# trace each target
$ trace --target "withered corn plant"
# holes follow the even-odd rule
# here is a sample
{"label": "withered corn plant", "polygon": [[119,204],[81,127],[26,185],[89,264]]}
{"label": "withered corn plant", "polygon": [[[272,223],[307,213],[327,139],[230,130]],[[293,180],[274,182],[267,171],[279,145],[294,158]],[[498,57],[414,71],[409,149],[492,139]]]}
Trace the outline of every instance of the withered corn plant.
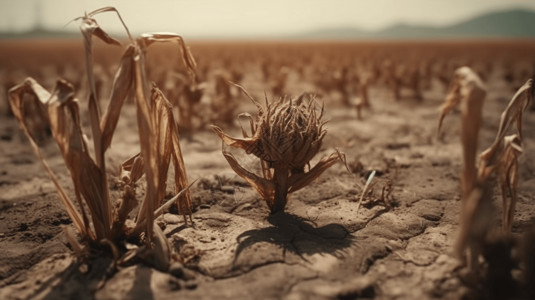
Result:
{"label": "withered corn plant", "polygon": [[[511,230],[514,212],[517,199],[518,171],[518,158],[523,152],[521,140],[517,134],[515,134],[506,136],[503,138],[502,147],[499,151],[499,156],[497,156],[492,165],[487,165],[487,163],[482,160],[478,169],[482,172],[477,175],[481,178],[489,178],[493,172],[498,173],[502,196],[502,227],[504,231],[510,232]],[[510,194],[510,198],[506,196]]]}
{"label": "withered corn plant", "polygon": [[[493,175],[497,175],[501,185],[503,203],[502,226],[504,230],[510,231],[512,226],[513,216],[517,198],[516,190],[518,182],[518,156],[523,152],[522,145],[522,116],[524,111],[528,108],[531,101],[533,101],[533,79],[529,79],[515,94],[502,114],[500,120],[499,128],[494,141],[490,147],[481,153],[478,173],[478,177],[485,180]],[[515,122],[516,124],[516,133],[511,135],[505,136]],[[510,194],[510,199],[506,196]]]}
{"label": "withered corn plant", "polygon": [[476,210],[489,211],[491,201],[481,202],[481,198],[487,198],[490,191],[488,187],[481,182],[477,182],[476,154],[478,145],[479,130],[482,122],[482,109],[486,93],[486,87],[476,73],[468,67],[461,67],[455,71],[445,102],[442,106],[438,129],[439,135],[444,118],[456,105],[461,104],[461,131],[462,157],[461,188],[461,209],[460,230],[455,250],[458,257],[463,257],[466,249],[470,249],[469,260],[473,260],[479,253],[475,241],[480,239],[486,232],[490,219],[486,218],[478,219],[479,223],[475,224],[475,218]]}
{"label": "withered corn plant", "polygon": [[251,131],[250,136],[242,126],[242,138],[234,138],[225,133],[218,126],[211,126],[225,145],[244,150],[248,154],[252,154],[259,158],[262,171],[261,177],[241,166],[230,152],[223,149],[223,154],[231,167],[236,173],[247,181],[264,199],[272,213],[284,211],[288,198],[288,194],[304,188],[339,159],[344,160],[343,154],[337,151],[319,161],[314,167],[310,168],[310,162],[320,149],[324,137],[327,132],[323,127],[325,123],[322,119],[324,111],[318,108],[314,99],[307,94],[303,94],[296,99],[282,98],[270,103],[266,100],[266,105],[265,109],[256,101],[242,89],[245,94],[251,99],[258,109],[256,118],[247,113],[239,115],[249,120]]}
{"label": "withered corn plant", "polygon": [[160,86],[174,107],[178,109],[178,116],[180,131],[189,133],[206,125],[205,118],[207,114],[201,107],[201,99],[205,92],[207,86],[207,82],[198,82],[197,78],[180,73],[176,72],[172,72],[161,81],[163,83]]}
{"label": "withered corn plant", "polygon": [[482,109],[486,93],[486,87],[477,74],[468,67],[461,67],[455,71],[454,76],[444,103],[440,109],[440,115],[438,129],[438,136],[440,133],[444,118],[455,106],[461,104],[461,139],[463,150],[463,169],[461,177],[463,198],[464,200],[471,191],[475,183],[476,175],[476,153],[478,145],[478,135],[482,120]]}
{"label": "withered corn plant", "polygon": [[217,120],[227,124],[231,124],[235,116],[235,111],[238,105],[238,102],[233,100],[233,90],[234,86],[229,85],[228,82],[233,80],[232,75],[228,70],[219,69],[214,72],[215,82],[215,93],[212,98],[210,102],[210,109],[212,110],[213,120]]}
{"label": "withered corn plant", "polygon": [[[471,268],[477,266],[477,260],[488,238],[488,234],[493,231],[492,183],[497,176],[502,189],[503,209],[502,228],[510,232],[516,199],[516,188],[518,180],[518,157],[522,152],[522,135],[521,130],[522,114],[533,97],[532,80],[528,80],[516,93],[501,116],[499,129],[493,144],[481,154],[478,166],[476,166],[476,157],[478,133],[481,123],[481,109],[485,95],[485,88],[478,76],[470,69],[465,66],[456,71],[445,103],[442,107],[439,125],[439,132],[445,115],[456,105],[461,102],[462,126],[463,166],[461,178],[462,195],[460,229],[455,251],[459,257],[467,254],[466,261]],[[509,136],[505,136],[513,123],[516,122],[517,133]],[[508,191],[511,198],[507,198]]]}
{"label": "withered corn plant", "polygon": [[[174,41],[178,43],[184,64],[193,75],[195,62],[181,37],[171,33],[158,33],[144,34],[134,40],[115,8],[107,7],[92,12],[75,20],[81,20],[81,31],[84,37],[89,95],[88,105],[94,152],[92,156],[81,126],[79,102],[75,97],[72,85],[60,79],[51,94],[30,77],[9,91],[9,102],[12,110],[37,155],[54,184],[67,211],[85,246],[80,245],[72,234],[67,236],[73,247],[81,252],[103,244],[110,245],[115,254],[120,246],[120,241],[125,238],[145,240],[146,246],[138,248],[169,247],[158,227],[154,225],[154,219],[172,204],[178,201],[179,210],[187,223],[186,215],[191,218],[191,205],[186,174],[179,142],[177,122],[170,103],[156,86],[149,88],[145,73],[144,57],[146,50],[152,43]],[[93,16],[105,12],[116,12],[129,36],[130,43],[125,49],[115,76],[105,112],[101,115],[100,102],[95,91],[95,79],[93,75],[92,48],[92,38],[96,37],[108,44],[121,45],[118,41],[109,36],[97,23]],[[110,146],[125,98],[131,93],[135,94],[140,153],[124,162],[121,167],[122,196],[114,201],[110,198],[105,163],[105,152]],[[31,114],[30,106],[36,106],[46,113],[45,119],[58,145],[73,182],[74,194],[79,210],[72,199],[64,189],[42,155],[30,125],[36,116]],[[147,190],[136,218],[132,226],[126,223],[129,213],[139,204],[135,191],[137,182],[145,174]],[[162,205],[166,188],[165,184],[170,161],[175,169],[175,196]],[[166,264],[156,264],[164,269]]]}
{"label": "withered corn plant", "polygon": [[357,85],[357,90],[359,95],[356,105],[355,103],[355,107],[357,111],[357,115],[358,119],[362,119],[362,115],[361,112],[363,108],[370,108],[369,94],[368,89],[369,84],[368,81],[369,79],[366,77],[363,78],[358,80]]}

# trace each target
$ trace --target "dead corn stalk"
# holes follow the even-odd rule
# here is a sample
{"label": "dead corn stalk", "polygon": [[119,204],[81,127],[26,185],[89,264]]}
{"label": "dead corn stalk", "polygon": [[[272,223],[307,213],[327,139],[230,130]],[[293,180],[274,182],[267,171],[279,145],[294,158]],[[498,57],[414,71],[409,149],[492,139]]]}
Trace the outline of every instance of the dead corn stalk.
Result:
{"label": "dead corn stalk", "polygon": [[475,224],[474,216],[477,210],[487,210],[491,207],[489,201],[480,201],[490,192],[488,187],[481,182],[477,182],[476,155],[478,144],[478,137],[482,119],[482,110],[483,104],[486,94],[486,88],[479,76],[468,67],[461,67],[455,71],[444,105],[442,105],[438,129],[439,135],[442,125],[443,119],[453,108],[459,104],[461,105],[461,132],[462,152],[463,156],[462,161],[461,184],[461,208],[460,231],[455,249],[456,254],[460,257],[464,255],[465,249],[469,248],[473,255],[477,256],[478,250],[474,249],[477,245],[472,241],[479,240],[486,232],[487,228],[490,224],[488,218],[477,219],[482,224]]}
{"label": "dead corn stalk", "polygon": [[[510,231],[511,229],[517,197],[516,189],[518,182],[518,157],[523,153],[522,144],[522,119],[523,113],[528,107],[533,98],[533,79],[529,79],[513,96],[505,110],[501,115],[499,127],[494,141],[490,147],[481,153],[478,172],[478,177],[482,180],[489,180],[493,175],[497,175],[499,180],[502,193],[503,210],[502,217],[502,228],[506,231]],[[511,135],[506,135],[511,128],[514,122],[516,125],[516,133]],[[509,193],[510,198],[506,197]]]}
{"label": "dead corn stalk", "polygon": [[[159,33],[143,34],[134,41],[125,25],[130,41],[123,55],[114,79],[106,110],[101,117],[94,81],[92,55],[92,36],[96,37],[108,44],[121,45],[118,41],[112,38],[103,31],[93,17],[101,12],[116,12],[124,26],[119,13],[111,6],[94,11],[79,18],[85,45],[87,74],[90,89],[88,105],[94,148],[94,158],[90,153],[81,127],[78,101],[74,96],[73,86],[60,79],[51,94],[30,77],[9,91],[9,103],[31,145],[53,182],[67,211],[83,241],[93,244],[110,243],[114,245],[123,236],[140,237],[142,232],[149,248],[168,243],[162,240],[152,244],[153,234],[156,230],[153,226],[155,217],[162,213],[161,206],[165,194],[168,166],[171,161],[175,169],[175,191],[180,213],[191,218],[191,204],[184,164],[179,143],[177,120],[173,113],[171,105],[158,88],[154,86],[149,90],[145,73],[144,55],[147,47],[156,42],[177,42],[184,64],[192,76],[195,62],[181,37],[172,33]],[[122,194],[116,209],[112,204],[108,190],[104,155],[111,143],[124,101],[132,90],[135,95],[138,129],[141,152],[123,163],[121,167]],[[34,117],[27,108],[30,103],[37,105],[46,115],[46,121],[59,147],[73,182],[75,195],[80,211],[76,209],[75,204],[65,191],[46,162],[35,140],[35,134],[28,125]],[[138,204],[135,193],[136,183],[144,174],[147,182],[147,190],[133,227],[126,227],[125,222],[129,214]],[[163,206],[169,207],[169,202]]]}
{"label": "dead corn stalk", "polygon": [[[461,258],[467,253],[466,261],[470,267],[476,266],[478,258],[492,228],[492,216],[494,210],[491,203],[493,179],[498,172],[502,190],[503,206],[503,216],[502,225],[505,230],[510,230],[516,201],[516,187],[518,179],[518,157],[522,152],[522,135],[521,131],[522,113],[527,107],[532,97],[532,79],[528,80],[513,97],[501,117],[499,129],[493,144],[480,155],[479,163],[476,167],[476,157],[478,134],[481,123],[481,112],[486,89],[481,80],[469,67],[463,67],[456,70],[445,102],[441,109],[438,131],[439,135],[444,116],[460,103],[462,116],[462,126],[463,168],[461,176],[462,199],[461,210],[460,229],[455,249],[456,254]],[[505,134],[515,121],[517,126],[517,133],[509,136]],[[511,194],[511,199],[507,199],[507,192]]]}

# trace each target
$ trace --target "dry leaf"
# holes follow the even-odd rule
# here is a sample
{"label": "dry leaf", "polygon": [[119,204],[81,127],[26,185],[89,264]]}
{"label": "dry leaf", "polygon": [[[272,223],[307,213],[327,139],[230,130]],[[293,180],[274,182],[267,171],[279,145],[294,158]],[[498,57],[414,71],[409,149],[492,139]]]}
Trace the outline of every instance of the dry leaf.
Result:
{"label": "dry leaf", "polygon": [[156,42],[172,42],[176,41],[178,43],[182,59],[191,79],[194,79],[195,75],[196,62],[181,36],[175,33],[165,32],[157,32],[153,33],[148,33],[142,34],[140,38],[138,38],[138,43],[144,47],[147,47]]}
{"label": "dry leaf", "polygon": [[[53,93],[49,95],[35,80],[28,78],[23,84],[15,87],[10,92],[10,104],[15,115],[24,130],[26,119],[32,117],[25,115],[24,109],[20,105],[25,94],[33,95],[47,113],[48,124],[58,145],[73,181],[76,196],[82,210],[82,217],[78,213],[69,197],[67,196],[42,156],[38,147],[34,140],[26,129],[25,132],[31,143],[33,148],[55,185],[67,210],[77,229],[83,237],[92,240],[98,240],[109,237],[111,232],[111,207],[109,203],[107,187],[105,185],[105,176],[91,158],[84,140],[80,124],[78,105],[71,85],[59,80]],[[83,209],[84,205],[80,202],[82,198],[90,210],[95,232],[90,232],[88,218]]]}
{"label": "dry leaf", "polygon": [[[515,134],[504,137],[504,149],[499,161],[498,165],[500,184],[502,192],[503,205],[502,224],[503,229],[510,232],[512,227],[513,217],[517,200],[518,172],[518,156],[522,154],[523,150],[522,149],[520,137]],[[510,199],[506,198],[508,193],[510,195]]]}
{"label": "dry leaf", "polygon": [[105,148],[101,144],[102,140],[101,135],[102,135],[100,125],[100,111],[99,100],[95,97],[97,97],[93,67],[93,60],[92,37],[95,36],[99,38],[103,41],[109,44],[120,45],[118,41],[112,38],[104,31],[100,27],[97,23],[96,20],[90,17],[95,14],[107,10],[102,10],[93,12],[89,15],[78,18],[82,20],[80,27],[84,40],[87,77],[90,91],[88,104],[92,130],[96,161],[98,166],[105,169],[104,163],[104,152]]}
{"label": "dry leaf", "polygon": [[122,56],[121,62],[115,76],[110,97],[107,108],[100,123],[100,129],[102,133],[102,149],[105,151],[111,144],[113,134],[117,125],[121,110],[125,100],[130,92],[133,88],[134,80],[134,62],[133,58],[135,53],[135,46],[129,45]]}
{"label": "dry leaf", "polygon": [[516,124],[517,134],[521,142],[522,140],[522,115],[523,113],[529,105],[532,95],[532,79],[529,79],[515,94],[502,114],[500,120],[498,131],[495,139],[492,145],[480,155],[480,168],[485,168],[485,166],[495,164],[498,154],[498,149],[502,147],[501,143],[503,142],[505,136],[513,123],[514,121]]}
{"label": "dry leaf", "polygon": [[[160,185],[165,186],[165,181],[169,164],[171,158],[175,171],[175,193],[184,190],[188,185],[187,175],[183,159],[179,142],[179,135],[177,122],[173,114],[171,103],[167,100],[162,92],[153,84],[152,91],[152,101],[155,105],[155,118],[159,134],[158,147],[161,159],[159,168],[160,172]],[[186,214],[191,218],[191,202],[189,190],[186,190],[184,196],[178,199],[178,204],[179,212],[183,214],[187,225]],[[162,200],[164,195],[162,194]]]}

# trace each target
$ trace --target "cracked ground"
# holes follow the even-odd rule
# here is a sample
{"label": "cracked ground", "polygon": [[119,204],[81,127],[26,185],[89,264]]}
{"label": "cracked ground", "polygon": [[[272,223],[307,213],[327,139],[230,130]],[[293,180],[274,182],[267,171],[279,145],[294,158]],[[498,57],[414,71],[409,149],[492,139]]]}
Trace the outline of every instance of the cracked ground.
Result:
{"label": "cracked ground", "polygon": [[[433,299],[459,299],[470,295],[471,288],[457,274],[460,264],[453,254],[460,213],[459,175],[461,170],[460,113],[456,111],[445,119],[443,141],[436,140],[438,109],[444,98],[443,88],[435,83],[420,103],[409,95],[396,102],[385,88],[372,88],[370,92],[371,110],[365,111],[362,120],[356,119],[356,112],[333,104],[324,96],[328,131],[321,150],[312,164],[336,148],[345,153],[348,167],[339,162],[309,186],[291,195],[285,212],[271,215],[265,203],[241,178],[234,174],[221,154],[221,144],[216,135],[205,129],[181,140],[189,180],[200,179],[191,189],[195,209],[193,226],[184,226],[181,217],[167,212],[158,222],[174,249],[185,261],[168,272],[161,272],[142,263],[120,266],[114,271],[109,270],[110,260],[105,258],[94,259],[90,270],[81,270],[62,233],[62,226],[71,226],[52,185],[20,132],[14,118],[1,115],[0,165],[0,299],[58,299],[75,297],[79,299]],[[513,225],[513,234],[521,234],[532,221],[535,214],[535,118],[533,112],[527,112],[524,118],[525,145],[520,164],[519,198]],[[496,132],[500,115],[513,93],[496,76],[488,78],[489,91],[484,108],[484,122],[480,135],[480,150],[490,145]],[[131,139],[134,111],[127,106],[118,127],[108,165],[116,165],[136,151],[135,139]],[[68,179],[60,158],[51,146],[45,146],[45,152],[52,168],[61,174],[60,179],[68,187]],[[255,94],[262,95],[263,85],[255,81],[258,76],[252,75],[243,82]],[[373,170],[377,175],[359,207],[358,203],[365,181]],[[253,158],[236,152],[241,164],[259,171],[258,162]],[[501,193],[497,188],[494,197],[496,227],[500,226]],[[293,94],[308,88],[290,77],[287,85]],[[254,112],[247,101],[243,99],[239,111]],[[237,136],[240,128],[233,124],[223,128]]]}

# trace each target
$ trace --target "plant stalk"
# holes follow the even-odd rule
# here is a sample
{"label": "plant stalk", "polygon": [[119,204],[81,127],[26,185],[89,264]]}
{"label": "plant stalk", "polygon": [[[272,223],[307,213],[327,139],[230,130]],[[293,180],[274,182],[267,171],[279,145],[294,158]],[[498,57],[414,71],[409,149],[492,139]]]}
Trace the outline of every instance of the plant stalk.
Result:
{"label": "plant stalk", "polygon": [[271,207],[271,214],[279,212],[284,211],[286,203],[289,186],[288,187],[289,179],[289,169],[287,165],[279,164],[274,167],[273,180],[275,184],[274,199],[273,205]]}

